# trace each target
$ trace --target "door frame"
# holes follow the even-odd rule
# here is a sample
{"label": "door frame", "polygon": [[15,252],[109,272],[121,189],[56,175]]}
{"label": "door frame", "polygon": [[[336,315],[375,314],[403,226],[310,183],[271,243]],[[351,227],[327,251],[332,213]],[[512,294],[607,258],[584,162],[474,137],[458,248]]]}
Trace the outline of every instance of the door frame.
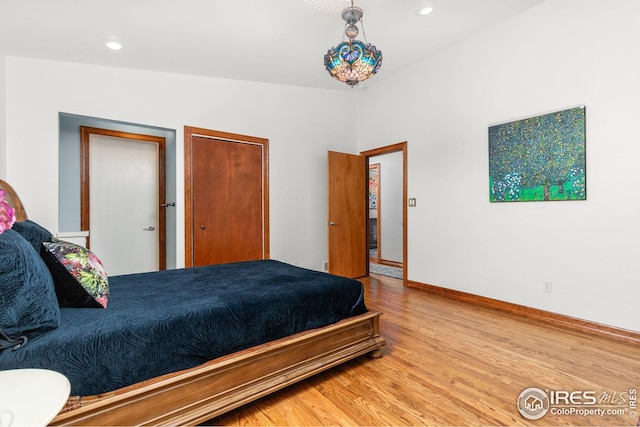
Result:
{"label": "door frame", "polygon": [[[371,157],[398,152],[402,152],[402,179],[403,187],[402,191],[403,209],[402,215],[403,261],[403,286],[408,286],[408,244],[407,240],[408,236],[408,181],[407,162],[408,156],[407,149],[408,143],[405,141],[398,143],[360,152],[360,154],[366,158],[367,166],[368,171],[369,162]],[[367,235],[369,232],[369,212],[367,209]],[[367,262],[367,274],[369,274],[369,262]],[[367,260],[370,258],[367,255]]]}
{"label": "door frame", "polygon": [[[81,230],[90,230],[90,147],[91,135],[97,135],[153,143],[158,144],[158,197],[159,205],[157,209],[158,217],[158,266],[159,270],[166,270],[166,212],[164,208],[167,206],[165,197],[166,189],[166,171],[165,167],[166,159],[166,141],[164,137],[142,134],[131,133],[115,130],[106,129],[84,126],[80,126],[80,138],[81,164],[80,168],[81,202]],[[86,240],[86,247],[90,250],[90,233]]]}
{"label": "door frame", "polygon": [[269,205],[269,188],[268,139],[219,131],[189,126],[184,126],[184,180],[185,222],[185,267],[192,267],[194,264],[194,257],[193,248],[194,242],[193,225],[193,175],[192,152],[192,138],[196,136],[224,142],[257,144],[263,146],[263,161],[262,165],[263,173],[263,198],[262,202],[263,206],[263,259],[270,259]]}

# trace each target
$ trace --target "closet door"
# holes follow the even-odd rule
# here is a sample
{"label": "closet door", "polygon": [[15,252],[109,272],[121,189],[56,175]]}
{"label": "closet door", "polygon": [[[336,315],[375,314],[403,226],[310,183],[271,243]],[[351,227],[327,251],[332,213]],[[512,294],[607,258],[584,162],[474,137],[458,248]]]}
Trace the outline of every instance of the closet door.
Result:
{"label": "closet door", "polygon": [[[211,135],[194,133],[190,137],[188,143],[190,176],[185,195],[188,208],[186,237],[187,241],[186,265],[200,266],[268,258],[268,232],[266,167],[267,163],[266,140],[255,141],[232,138],[221,138]],[[185,148],[185,160],[188,155]]]}

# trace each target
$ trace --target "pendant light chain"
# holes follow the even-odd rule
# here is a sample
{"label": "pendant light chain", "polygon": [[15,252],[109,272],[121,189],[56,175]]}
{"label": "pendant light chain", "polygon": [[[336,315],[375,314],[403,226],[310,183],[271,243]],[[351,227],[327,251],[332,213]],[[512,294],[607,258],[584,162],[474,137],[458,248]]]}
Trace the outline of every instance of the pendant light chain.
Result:
{"label": "pendant light chain", "polygon": [[[382,61],[382,52],[368,42],[363,22],[363,10],[353,4],[355,0],[351,0],[351,6],[344,9],[341,15],[345,22],[342,41],[339,45],[330,49],[324,57],[325,67],[332,77],[353,87],[360,82],[370,78],[379,71]],[[364,42],[356,39],[359,32],[358,22],[361,28]]]}

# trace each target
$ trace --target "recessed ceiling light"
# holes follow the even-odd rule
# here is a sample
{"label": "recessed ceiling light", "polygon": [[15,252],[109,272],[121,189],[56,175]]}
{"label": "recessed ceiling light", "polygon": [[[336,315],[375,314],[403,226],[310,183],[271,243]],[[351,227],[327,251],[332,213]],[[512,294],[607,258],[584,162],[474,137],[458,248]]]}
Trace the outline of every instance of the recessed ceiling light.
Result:
{"label": "recessed ceiling light", "polygon": [[422,8],[421,8],[415,13],[420,16],[425,16],[433,12],[434,8],[431,6],[427,6]]}
{"label": "recessed ceiling light", "polygon": [[113,40],[109,40],[104,43],[105,46],[110,49],[116,51],[120,50],[123,48],[122,44],[118,42]]}

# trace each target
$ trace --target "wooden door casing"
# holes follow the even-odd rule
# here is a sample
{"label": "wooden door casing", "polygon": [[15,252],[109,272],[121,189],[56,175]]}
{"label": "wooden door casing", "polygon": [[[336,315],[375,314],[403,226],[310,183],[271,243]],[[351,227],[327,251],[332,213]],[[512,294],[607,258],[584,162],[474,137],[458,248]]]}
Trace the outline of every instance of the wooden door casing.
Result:
{"label": "wooden door casing", "polygon": [[[91,229],[91,185],[91,170],[90,166],[91,152],[91,135],[128,140],[134,142],[143,142],[157,144],[157,168],[158,174],[157,191],[158,209],[157,213],[158,247],[158,268],[162,270],[166,269],[166,210],[161,206],[166,206],[165,194],[166,184],[166,141],[164,137],[131,133],[115,130],[81,126],[80,130],[81,136],[81,175],[80,179],[81,187],[81,229],[87,231]],[[125,247],[131,236],[123,236],[122,246]],[[91,249],[91,234],[86,239],[86,247]],[[122,210],[127,211],[123,203]],[[115,198],[114,203],[120,203]]]}
{"label": "wooden door casing", "polygon": [[403,202],[402,211],[402,257],[403,285],[408,287],[408,168],[408,143],[405,141],[403,142],[361,152],[360,154],[366,157],[368,162],[371,157],[397,152],[402,152],[402,198]]}
{"label": "wooden door casing", "polygon": [[268,140],[264,139],[185,126],[185,266],[197,266],[269,258],[268,173]]}

